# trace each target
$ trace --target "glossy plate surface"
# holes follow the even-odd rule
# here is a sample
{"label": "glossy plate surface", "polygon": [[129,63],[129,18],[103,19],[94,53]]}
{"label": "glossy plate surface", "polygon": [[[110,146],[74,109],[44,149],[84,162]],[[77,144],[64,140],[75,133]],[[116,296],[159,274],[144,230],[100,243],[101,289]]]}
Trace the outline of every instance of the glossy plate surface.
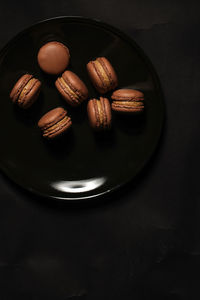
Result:
{"label": "glossy plate surface", "polygon": [[[154,152],[160,136],[164,117],[164,109],[162,95],[157,77],[151,64],[142,51],[131,39],[116,29],[98,21],[75,17],[61,17],[38,23],[19,34],[7,44],[0,53],[0,97],[1,101],[0,120],[1,129],[0,134],[1,145],[0,150],[0,167],[7,176],[22,187],[37,194],[58,199],[71,200],[91,199],[115,189],[132,180],[144,166]],[[142,116],[123,116],[113,112],[113,126],[111,132],[103,134],[95,134],[88,125],[86,102],[78,109],[69,107],[59,95],[54,85],[55,78],[44,74],[37,65],[37,52],[44,43],[52,40],[57,40],[63,42],[69,47],[71,55],[71,61],[68,69],[78,74],[86,84],[91,98],[99,96],[91,84],[86,71],[86,65],[88,61],[96,57],[105,56],[111,61],[118,75],[119,83],[119,88],[133,88],[140,89],[144,92],[146,109]],[[50,142],[43,140],[37,127],[37,123],[42,114],[58,106],[65,107],[72,119],[73,129],[57,141]],[[26,72],[33,74],[42,81],[42,92],[36,104],[29,111],[23,111],[12,104],[9,98],[9,93],[17,79]]]}

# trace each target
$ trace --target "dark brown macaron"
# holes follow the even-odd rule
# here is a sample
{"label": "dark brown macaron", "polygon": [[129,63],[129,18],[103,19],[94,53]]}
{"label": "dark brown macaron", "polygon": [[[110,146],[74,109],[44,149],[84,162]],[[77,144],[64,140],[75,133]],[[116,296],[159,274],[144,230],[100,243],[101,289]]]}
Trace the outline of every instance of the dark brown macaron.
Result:
{"label": "dark brown macaron", "polygon": [[100,57],[95,60],[88,63],[87,66],[88,73],[93,84],[99,93],[103,94],[113,89],[115,89],[118,84],[118,81],[116,73],[110,62],[104,57]]}
{"label": "dark brown macaron", "polygon": [[88,114],[89,122],[92,128],[96,130],[105,130],[110,128],[111,126],[112,115],[111,114],[111,107],[109,102],[107,98],[100,97],[100,100],[96,99],[92,99],[88,102],[87,109]]}
{"label": "dark brown macaron", "polygon": [[81,104],[84,100],[88,98],[88,90],[86,86],[80,78],[74,73],[70,71],[65,71],[62,75],[62,76],[57,79],[55,83],[56,87],[62,96],[66,101],[70,105],[75,107]]}
{"label": "dark brown macaron", "polygon": [[41,82],[37,79],[32,76],[34,75],[26,74],[25,74],[17,81],[12,90],[10,94],[10,97],[14,104],[15,103],[20,107],[26,109],[30,107],[37,99],[39,95],[41,88]]}
{"label": "dark brown macaron", "polygon": [[133,113],[142,112],[144,109],[144,94],[140,91],[132,89],[121,89],[114,91],[111,97],[114,101],[112,103],[112,109],[115,111],[122,112]]}
{"label": "dark brown macaron", "polygon": [[63,72],[67,67],[69,63],[70,57],[69,49],[65,45],[61,43],[56,41],[52,41],[42,46],[39,51],[37,57],[38,63],[41,69],[48,74],[57,75]]}
{"label": "dark brown macaron", "polygon": [[52,139],[59,136],[60,135],[70,128],[72,124],[71,119],[68,115],[67,117],[67,111],[61,107],[58,107],[48,112],[44,115],[42,117],[39,121],[38,123],[38,127],[42,130],[42,136],[48,139]]}

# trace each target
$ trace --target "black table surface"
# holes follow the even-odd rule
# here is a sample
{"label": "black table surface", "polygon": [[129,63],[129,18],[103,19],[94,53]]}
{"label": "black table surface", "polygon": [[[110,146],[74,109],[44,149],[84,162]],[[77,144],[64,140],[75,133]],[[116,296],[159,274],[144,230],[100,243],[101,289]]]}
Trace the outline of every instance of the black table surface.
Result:
{"label": "black table surface", "polygon": [[70,206],[34,196],[9,181],[4,175],[0,172],[0,300],[27,299],[54,299],[58,300],[77,299],[135,299],[199,299],[200,295],[199,283],[200,279],[200,218],[199,191],[200,141],[199,137],[200,87],[199,81],[200,75],[200,6],[197,1],[150,0],[96,1],[87,0],[29,1],[2,1],[0,7],[0,47],[4,46],[15,34],[36,22],[48,18],[63,15],[78,15],[102,20],[120,29],[129,35],[140,45],[151,60],[160,78],[165,98],[166,120],[161,141],[155,155],[139,177],[126,187],[92,205]]}

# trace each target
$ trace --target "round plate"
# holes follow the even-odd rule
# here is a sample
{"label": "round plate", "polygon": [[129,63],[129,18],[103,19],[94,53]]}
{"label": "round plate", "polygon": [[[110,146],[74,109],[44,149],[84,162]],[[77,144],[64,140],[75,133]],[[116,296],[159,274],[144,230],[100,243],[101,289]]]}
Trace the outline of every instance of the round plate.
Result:
{"label": "round plate", "polygon": [[[1,145],[0,150],[0,166],[7,176],[21,186],[37,194],[58,199],[72,200],[89,199],[109,192],[123,185],[135,177],[149,159],[155,149],[159,139],[163,122],[164,110],[162,95],[156,74],[151,64],[142,51],[135,42],[118,30],[99,21],[77,17],[61,17],[41,22],[20,33],[8,43],[0,53],[0,97],[1,101],[0,120],[1,129],[0,134]],[[118,75],[119,83],[119,88],[133,88],[142,90],[145,95],[145,113],[139,116],[121,115],[113,112],[113,125],[111,131],[99,134],[93,132],[88,123],[86,106],[87,101],[78,108],[70,108],[59,95],[54,84],[56,78],[44,74],[40,69],[37,63],[37,52],[44,43],[53,40],[61,41],[69,47],[71,55],[69,69],[79,75],[88,87],[90,98],[100,96],[91,84],[86,71],[86,65],[88,61],[100,56],[105,56],[110,60]],[[24,111],[14,106],[9,98],[9,94],[17,79],[26,72],[33,74],[42,81],[42,92],[37,102],[28,111]],[[37,122],[43,114],[58,106],[65,107],[72,119],[73,124],[72,129],[61,138],[57,140],[49,142],[43,139],[37,126]]]}

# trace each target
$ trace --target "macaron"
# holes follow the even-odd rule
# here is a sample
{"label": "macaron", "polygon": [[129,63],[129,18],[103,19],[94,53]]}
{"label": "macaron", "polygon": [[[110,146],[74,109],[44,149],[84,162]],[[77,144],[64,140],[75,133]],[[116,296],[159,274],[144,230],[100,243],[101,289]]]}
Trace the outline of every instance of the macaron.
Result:
{"label": "macaron", "polygon": [[41,88],[41,82],[37,79],[32,76],[34,75],[26,74],[25,74],[17,81],[12,90],[10,94],[10,97],[12,101],[22,108],[25,109],[29,108],[37,99],[39,95]]}
{"label": "macaron", "polygon": [[57,89],[62,96],[66,101],[70,105],[75,107],[81,104],[84,100],[88,98],[88,90],[86,86],[82,80],[74,73],[70,71],[65,71],[62,75],[62,76],[57,79],[55,83],[55,85]]}
{"label": "macaron", "polygon": [[69,48],[68,50],[67,46],[62,43],[56,41],[52,41],[47,43],[41,47],[38,53],[37,57],[38,63],[41,69],[48,74],[57,75],[63,72],[67,67],[69,63],[70,57]]}
{"label": "macaron", "polygon": [[112,104],[112,108],[114,111],[131,113],[142,112],[144,109],[144,95],[141,91],[132,89],[120,89],[115,91],[114,91],[111,97],[113,100]]}
{"label": "macaron", "polygon": [[111,107],[109,102],[107,98],[100,97],[100,100],[96,99],[92,99],[88,102],[87,109],[88,114],[89,122],[92,128],[98,130],[105,130],[110,128],[111,126],[112,115],[111,114]]}
{"label": "macaron", "polygon": [[52,139],[59,136],[70,128],[72,124],[71,119],[68,115],[67,117],[67,111],[61,107],[58,107],[48,112],[44,115],[42,117],[39,121],[38,123],[38,127],[41,129],[43,137],[48,139]]}
{"label": "macaron", "polygon": [[97,90],[98,92],[102,94],[106,93],[111,90],[116,88],[118,84],[118,81],[116,73],[110,62],[109,62],[107,58],[103,57],[100,57],[93,61],[90,61],[87,65],[87,70],[91,80],[94,86]]}

